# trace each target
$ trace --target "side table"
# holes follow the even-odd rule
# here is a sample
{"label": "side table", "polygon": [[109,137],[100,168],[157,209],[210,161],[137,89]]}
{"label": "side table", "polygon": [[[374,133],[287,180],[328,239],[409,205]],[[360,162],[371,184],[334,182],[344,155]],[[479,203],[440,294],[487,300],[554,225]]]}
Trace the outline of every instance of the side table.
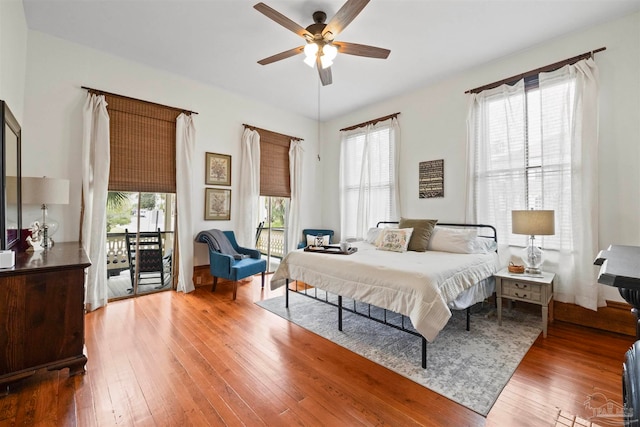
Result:
{"label": "side table", "polygon": [[549,315],[549,306],[551,306],[551,312],[550,321],[553,322],[553,284],[555,277],[555,273],[544,272],[540,275],[531,275],[510,273],[506,268],[494,274],[496,281],[497,313],[499,326],[502,324],[502,298],[514,301],[522,301],[540,305],[542,308],[542,315],[543,337],[547,338],[547,327]]}

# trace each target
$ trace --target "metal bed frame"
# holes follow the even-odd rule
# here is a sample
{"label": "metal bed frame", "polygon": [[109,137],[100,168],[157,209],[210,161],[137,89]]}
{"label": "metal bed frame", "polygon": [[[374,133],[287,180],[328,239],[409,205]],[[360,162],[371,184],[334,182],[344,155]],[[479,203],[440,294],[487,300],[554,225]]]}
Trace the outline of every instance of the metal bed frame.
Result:
{"label": "metal bed frame", "polygon": [[[295,290],[289,290],[289,279],[286,279],[285,288],[285,307],[289,308],[289,292],[291,291],[333,306],[338,309],[338,330],[343,331],[343,311],[349,312],[421,338],[421,365],[424,370],[427,366],[427,342],[426,338],[416,331],[405,327],[405,315],[375,306],[383,311],[383,317],[379,318],[371,315],[371,310],[372,304],[363,303],[368,307],[366,312],[358,311],[357,306],[357,301],[353,299],[353,308],[343,305],[343,299],[342,295],[337,295],[338,301],[339,302],[335,303],[329,300],[329,292],[323,290],[325,294],[325,298],[318,297],[318,288],[312,286],[314,290],[313,294],[309,294],[307,286],[303,291],[298,290],[297,281]],[[497,242],[497,230],[492,225],[476,224],[437,223],[437,225],[449,227],[462,228],[469,228],[490,229],[493,235],[480,235],[477,237],[490,238]],[[387,311],[401,316],[400,325],[393,323],[387,322]],[[466,330],[470,331],[470,307],[466,307]],[[381,221],[376,224],[378,228],[382,224],[398,224],[398,222],[388,221]]]}

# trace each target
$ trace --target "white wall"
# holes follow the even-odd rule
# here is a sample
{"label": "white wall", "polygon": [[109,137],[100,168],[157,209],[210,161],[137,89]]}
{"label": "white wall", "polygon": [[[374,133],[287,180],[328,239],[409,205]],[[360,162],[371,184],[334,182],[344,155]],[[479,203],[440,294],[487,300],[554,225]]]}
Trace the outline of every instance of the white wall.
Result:
{"label": "white wall", "polygon": [[[599,239],[601,249],[611,244],[640,245],[640,12],[618,20],[578,32],[491,63],[484,64],[441,81],[322,124],[322,152],[325,178],[324,193],[325,206],[330,205],[338,193],[339,129],[351,125],[396,112],[401,112],[399,119],[401,130],[401,176],[400,180],[402,213],[405,217],[434,218],[450,222],[463,222],[465,207],[466,121],[468,97],[464,91],[602,47],[608,50],[595,55],[600,72],[600,131],[599,166],[600,204]],[[418,199],[418,162],[436,159],[445,159],[445,198]],[[339,230],[339,210],[326,208],[323,212],[323,225]],[[615,290],[605,286],[608,299],[619,298]]]}
{"label": "white wall", "polygon": [[19,123],[23,123],[23,116],[26,60],[27,46],[27,29],[22,0],[1,0],[0,5],[0,98],[6,102]]}
{"label": "white wall", "polygon": [[[23,129],[23,176],[46,176],[69,179],[71,192],[70,204],[66,206],[50,206],[50,215],[59,219],[61,226],[56,237],[58,241],[74,241],[78,239],[80,213],[82,108],[87,92],[80,87],[84,86],[198,112],[196,117],[196,147],[192,175],[193,205],[191,213],[194,225],[194,236],[200,230],[213,228],[233,229],[237,203],[233,190],[237,188],[239,178],[240,142],[244,123],[304,138],[304,189],[315,189],[319,178],[317,163],[312,154],[317,152],[317,125],[315,121],[208,86],[133,62],[34,31],[29,31]],[[204,181],[205,151],[232,155],[232,194],[231,221],[204,221]],[[302,224],[319,223],[321,212],[312,209],[312,198],[315,191],[311,190],[303,194]],[[209,264],[206,245],[197,243],[195,265]],[[26,221],[38,213],[38,207],[25,206],[23,217]]]}

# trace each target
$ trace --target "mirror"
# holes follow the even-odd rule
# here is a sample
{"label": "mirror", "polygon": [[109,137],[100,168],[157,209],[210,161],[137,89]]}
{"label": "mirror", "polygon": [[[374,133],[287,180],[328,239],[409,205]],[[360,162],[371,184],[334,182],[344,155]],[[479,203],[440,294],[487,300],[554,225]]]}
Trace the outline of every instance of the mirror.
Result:
{"label": "mirror", "polygon": [[0,181],[2,190],[0,194],[0,249],[16,249],[20,240],[21,218],[21,127],[5,102],[0,100],[0,107],[3,123],[1,145]]}

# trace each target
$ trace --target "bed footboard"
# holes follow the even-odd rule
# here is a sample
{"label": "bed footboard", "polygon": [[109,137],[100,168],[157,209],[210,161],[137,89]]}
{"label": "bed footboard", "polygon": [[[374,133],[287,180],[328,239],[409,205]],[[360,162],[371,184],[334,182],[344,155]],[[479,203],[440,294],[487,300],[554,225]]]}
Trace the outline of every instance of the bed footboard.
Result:
{"label": "bed footboard", "polygon": [[[381,308],[377,309],[382,310],[383,314],[382,318],[374,317],[371,312],[373,305],[363,303],[368,308],[366,312],[357,309],[357,301],[353,300],[353,308],[343,304],[343,297],[337,294],[337,303],[333,302],[328,299],[328,292],[325,291],[325,298],[318,297],[318,289],[313,287],[313,293],[309,293],[307,288],[301,291],[297,287],[297,280],[296,282],[296,289],[293,291],[299,294],[333,306],[337,308],[338,316],[338,330],[343,331],[343,312],[346,311],[354,314],[402,331],[421,338],[421,365],[424,370],[427,366],[427,340],[421,334],[414,330],[406,327],[405,322],[411,324],[407,317],[398,313],[390,312],[400,316],[400,324],[392,323],[388,321],[387,314],[389,310]],[[285,307],[289,308],[289,280],[287,278],[285,288]],[[468,322],[469,318],[467,318],[467,331],[469,326]],[[467,308],[467,316],[470,314]]]}

